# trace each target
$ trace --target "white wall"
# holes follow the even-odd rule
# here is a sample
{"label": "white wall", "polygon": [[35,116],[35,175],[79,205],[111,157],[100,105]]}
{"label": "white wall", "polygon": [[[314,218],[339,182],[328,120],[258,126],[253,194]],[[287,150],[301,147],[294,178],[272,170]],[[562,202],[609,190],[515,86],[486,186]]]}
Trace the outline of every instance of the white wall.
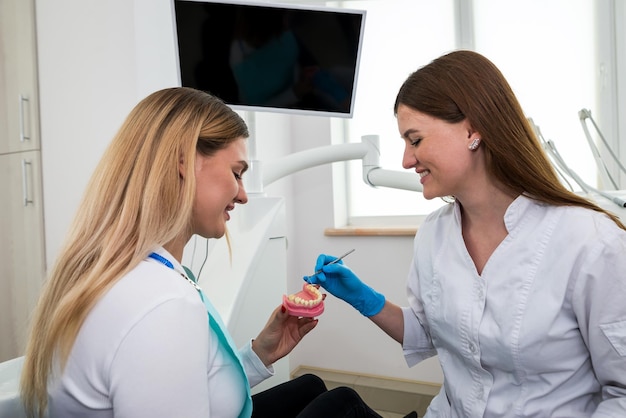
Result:
{"label": "white wall", "polygon": [[133,3],[123,1],[101,2],[84,2],[72,0],[61,0],[52,2],[36,1],[43,167],[43,174],[47,260],[49,267],[56,255],[90,175],[105,148],[126,115],[136,103],[135,51],[133,47]]}
{"label": "white wall", "polygon": [[[128,112],[148,91],[171,85],[173,67],[167,60],[146,70],[145,66],[147,31],[156,31],[161,41],[167,38],[167,22],[155,14],[154,18],[164,28],[150,27],[150,17],[140,17],[135,12],[149,9],[156,11],[169,7],[169,0],[110,0],[103,2],[76,0],[36,1],[38,33],[44,208],[47,261],[49,266],[53,263],[88,180],[103,151]],[[412,239],[405,237],[325,237],[324,228],[333,226],[332,168],[328,165],[306,170],[279,181],[267,188],[267,195],[285,197],[288,229],[288,289],[298,290],[303,276],[311,274],[318,253],[340,254],[353,247],[357,250],[346,261],[363,279],[396,303],[406,304],[404,285],[412,250]],[[290,357],[290,368],[305,365],[417,380],[441,382],[442,377],[435,359],[411,369],[406,368],[400,347],[344,303],[329,296],[317,329],[300,344]],[[258,158],[264,162],[292,152],[330,144],[330,123],[327,118],[265,114],[259,113],[256,117],[256,135]],[[172,45],[163,45],[153,49],[153,59]]]}

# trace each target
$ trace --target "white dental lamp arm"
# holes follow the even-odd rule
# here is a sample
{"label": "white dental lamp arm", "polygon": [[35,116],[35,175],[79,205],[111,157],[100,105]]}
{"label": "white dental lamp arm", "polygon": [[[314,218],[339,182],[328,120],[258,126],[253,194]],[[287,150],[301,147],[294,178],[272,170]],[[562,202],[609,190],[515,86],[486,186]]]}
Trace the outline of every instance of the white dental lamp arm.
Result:
{"label": "white dental lamp arm", "polygon": [[411,191],[422,192],[423,190],[418,175],[414,173],[383,169],[379,167],[371,167],[366,171],[365,165],[363,175],[366,183],[373,187],[384,187]]}
{"label": "white dental lamp arm", "polygon": [[546,140],[543,136],[538,126],[529,118],[529,120],[535,132],[543,147],[559,170],[563,172],[574,180],[581,188],[586,193],[595,193],[611,201],[621,207],[626,207],[626,201],[619,197],[609,194],[591,186],[582,180],[578,174],[566,164],[564,160],[558,151],[554,143],[550,140]]}
{"label": "white dental lamp arm", "polygon": [[359,143],[341,144],[319,147],[291,154],[269,163],[263,167],[262,178],[262,185],[266,186],[286,176],[305,169],[329,163],[359,159],[363,159],[363,179],[366,184],[375,187],[386,187],[414,191],[423,191],[418,176],[414,173],[383,169],[379,167],[379,155],[378,136],[374,135],[362,136],[363,142]]}
{"label": "white dental lamp arm", "polygon": [[328,163],[358,159],[363,158],[368,152],[368,145],[364,143],[353,143],[349,144],[341,144],[319,147],[297,152],[267,163],[263,165],[262,182],[263,186],[267,186],[280,179],[296,172],[309,168]]}
{"label": "white dental lamp arm", "polygon": [[547,150],[555,159],[561,168],[582,188],[585,193],[595,193],[611,201],[620,207],[626,207],[626,201],[618,196],[614,196],[601,190],[594,188],[582,180],[577,174],[577,173],[567,166],[552,141],[548,140],[547,142]]}
{"label": "white dental lamp arm", "polygon": [[611,184],[614,189],[618,189],[618,187],[603,159],[593,139],[586,123],[586,120],[589,119],[600,136],[601,139],[616,162],[621,165],[601,133],[591,115],[590,111],[586,109],[581,109],[578,114],[581,125],[595,161],[602,177],[607,185]]}

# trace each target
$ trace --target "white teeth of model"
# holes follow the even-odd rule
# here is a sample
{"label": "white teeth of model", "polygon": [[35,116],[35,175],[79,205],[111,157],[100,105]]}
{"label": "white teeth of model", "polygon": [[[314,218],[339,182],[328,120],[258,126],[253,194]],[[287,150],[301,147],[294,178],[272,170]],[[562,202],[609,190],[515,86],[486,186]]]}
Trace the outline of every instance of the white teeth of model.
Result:
{"label": "white teeth of model", "polygon": [[321,297],[321,293],[319,290],[319,289],[312,285],[307,285],[309,286],[306,286],[308,293],[310,293],[316,296],[316,299],[320,297]]}
{"label": "white teeth of model", "polygon": [[313,307],[319,305],[322,301],[322,295],[320,291],[316,287],[312,285],[308,285],[306,288],[307,293],[314,295],[315,299],[308,300],[292,294],[288,296],[288,300],[298,305],[306,307]]}

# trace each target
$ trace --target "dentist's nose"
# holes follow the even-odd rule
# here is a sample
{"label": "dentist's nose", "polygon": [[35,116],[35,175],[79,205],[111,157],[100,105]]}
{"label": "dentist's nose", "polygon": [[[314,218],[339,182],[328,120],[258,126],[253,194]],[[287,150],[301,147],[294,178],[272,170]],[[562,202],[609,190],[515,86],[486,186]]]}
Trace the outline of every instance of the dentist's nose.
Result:
{"label": "dentist's nose", "polygon": [[402,160],[402,164],[403,168],[408,169],[412,168],[416,166],[418,161],[413,148],[406,145],[404,151]]}

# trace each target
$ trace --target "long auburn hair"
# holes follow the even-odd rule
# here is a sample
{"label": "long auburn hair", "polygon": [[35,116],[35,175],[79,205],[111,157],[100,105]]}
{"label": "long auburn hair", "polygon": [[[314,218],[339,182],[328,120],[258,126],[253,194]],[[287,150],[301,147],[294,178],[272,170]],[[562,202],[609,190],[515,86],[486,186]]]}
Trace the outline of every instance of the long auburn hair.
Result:
{"label": "long auburn hair", "polygon": [[191,230],[190,223],[195,192],[194,164],[184,164],[184,176],[180,175],[180,160],[194,162],[196,153],[209,156],[238,139],[248,137],[248,130],[242,118],[216,97],[196,89],[177,87],[158,91],[143,99],[130,113],[102,157],[91,178],[64,245],[48,278],[35,311],[21,378],[21,396],[28,416],[42,416],[47,408],[47,383],[57,359],[62,370],[66,363],[77,334],[86,317],[99,298],[152,251]]}
{"label": "long auburn hair", "polygon": [[395,115],[400,104],[450,123],[457,123],[467,119],[473,129],[481,133],[481,146],[485,155],[488,172],[500,183],[514,192],[551,205],[584,207],[608,215],[622,230],[626,228],[616,216],[588,200],[570,191],[560,182],[555,170],[542,147],[509,84],[496,66],[481,54],[466,50],[457,50],[444,55],[412,73],[402,85],[397,95],[394,105]]}

